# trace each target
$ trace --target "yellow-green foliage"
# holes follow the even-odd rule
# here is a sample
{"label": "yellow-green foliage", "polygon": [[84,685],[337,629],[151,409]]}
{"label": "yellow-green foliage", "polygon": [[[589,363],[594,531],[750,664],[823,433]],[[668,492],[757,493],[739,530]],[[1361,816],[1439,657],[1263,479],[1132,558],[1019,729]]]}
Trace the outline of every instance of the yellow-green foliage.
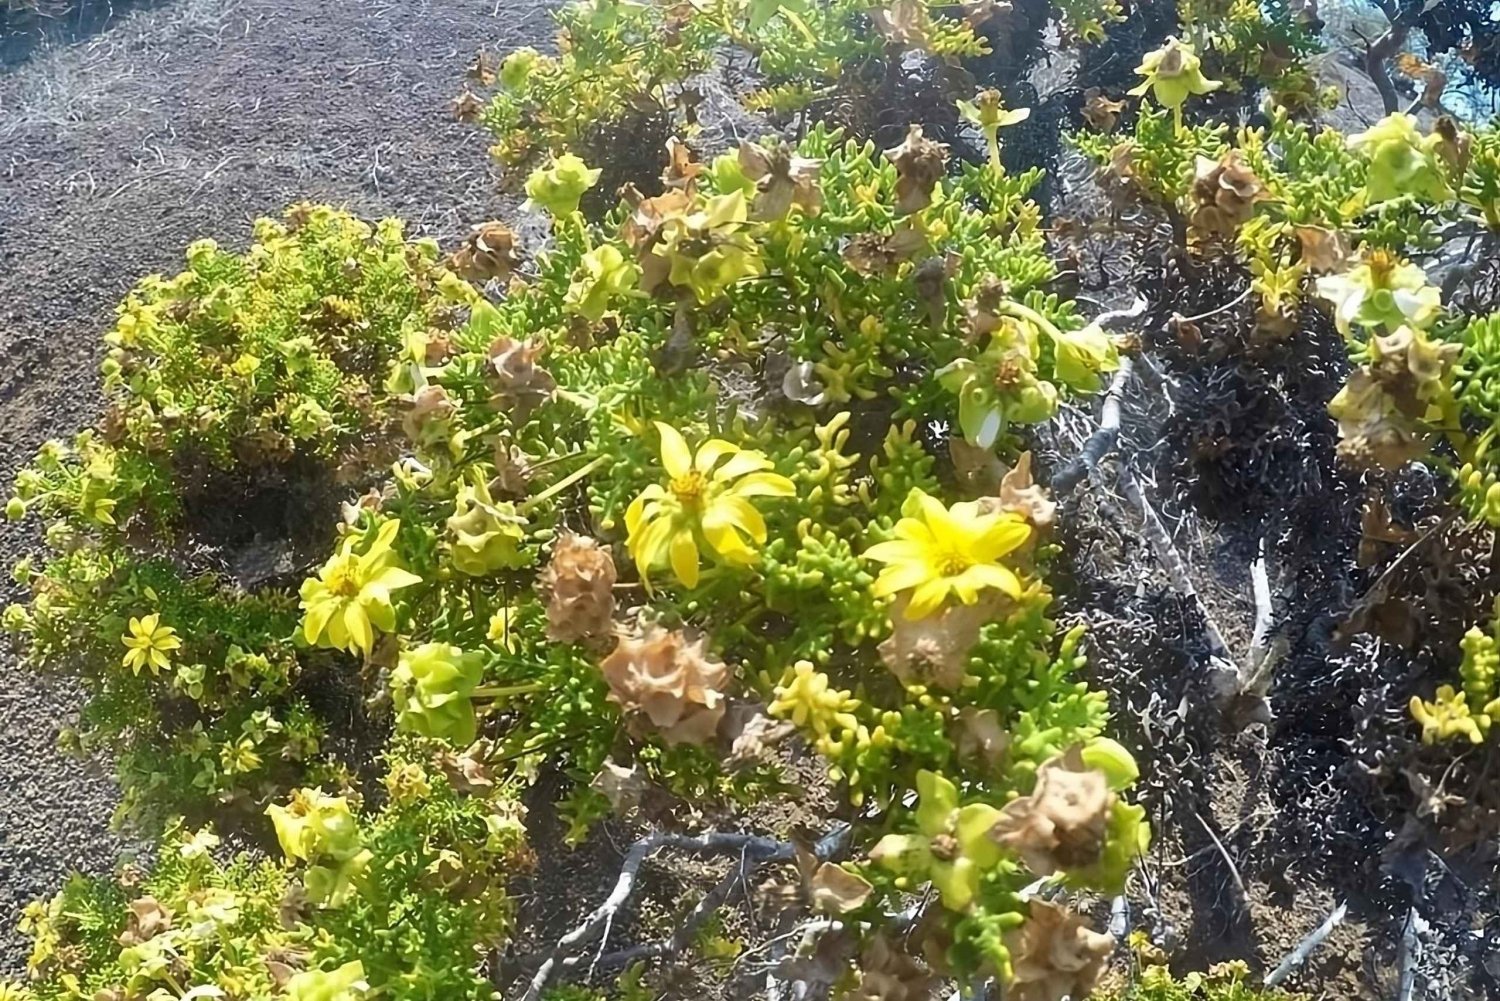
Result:
{"label": "yellow-green foliage", "polygon": [[[657,117],[682,133],[695,127],[698,95],[692,88],[693,78],[711,70],[729,47],[749,56],[763,85],[742,97],[752,108],[790,112],[837,91],[842,82],[906,51],[921,51],[943,60],[982,54],[987,49],[967,20],[953,16],[949,5],[923,0],[892,6],[870,0],[830,0],[823,2],[760,0],[712,0],[706,3],[667,4],[598,0],[566,5],[557,14],[560,52],[555,58],[526,48],[507,54],[493,71],[481,67],[479,83],[496,88],[481,116],[498,140],[492,151],[502,163],[517,168],[537,161],[537,157],[569,151],[602,157],[600,130],[643,114]],[[1090,3],[1075,4],[1083,17]]]}
{"label": "yellow-green foliage", "polygon": [[[322,398],[337,427],[401,428],[385,458],[356,461],[353,480],[378,487],[348,506],[296,594],[280,581],[245,595],[161,563],[76,573],[98,561],[135,559],[110,527],[84,522],[75,503],[39,503],[56,469],[31,472],[24,498],[86,544],[64,547],[56,565],[90,581],[34,578],[32,602],[8,614],[46,658],[78,656],[110,705],[105,731],[123,740],[131,717],[182,688],[206,719],[228,722],[254,704],[264,729],[302,742],[271,774],[259,744],[238,752],[211,726],[188,751],[163,727],[129,735],[133,747],[174,763],[131,778],[131,809],[154,817],[192,792],[239,800],[269,838],[265,805],[309,901],[326,908],[328,971],[359,961],[373,988],[392,981],[365,937],[400,908],[381,872],[468,900],[453,936],[498,935],[500,918],[472,901],[489,884],[472,838],[420,842],[436,859],[395,863],[386,819],[359,817],[356,785],[312,753],[323,724],[284,725],[287,694],[315,666],[345,696],[392,707],[403,750],[391,767],[397,832],[445,818],[430,760],[454,782],[502,784],[504,763],[553,764],[578,782],[567,811],[578,828],[602,813],[585,789],[608,763],[691,800],[748,801],[780,792],[783,779],[754,734],[737,744],[725,706],[731,698],[802,730],[844,796],[870,817],[855,830],[844,908],[877,916],[884,900],[935,880],[948,904],[938,928],[961,970],[1007,969],[1009,942],[1032,909],[1016,893],[1038,875],[1060,872],[1069,884],[1116,891],[1147,837],[1140,811],[1123,799],[1136,774],[1127,753],[1104,739],[1105,700],[1079,681],[1081,630],[1061,634],[1049,618],[1046,533],[1054,512],[1018,459],[1018,427],[1047,418],[1064,398],[1094,391],[1117,360],[1114,342],[1041,287],[1055,276],[1028,192],[1040,174],[1007,175],[997,161],[947,176],[946,151],[916,130],[883,153],[817,128],[795,148],[751,145],[706,165],[674,157],[662,196],[625,202],[600,223],[576,209],[598,172],[560,156],[526,183],[533,203],[552,213],[552,240],[493,303],[434,267],[430,247],[392,248],[387,265],[410,304],[341,377],[364,388],[360,409],[339,410],[340,392]],[[1024,817],[1047,782],[1088,786],[1087,850],[1064,859],[1025,840],[993,841],[962,818]],[[230,457],[238,438],[278,424],[290,380],[206,426]],[[941,479],[918,427],[955,419],[970,486]],[[957,824],[985,843],[955,878],[938,856]],[[254,777],[237,785],[220,781],[227,760]],[[298,308],[323,317],[316,283]],[[194,789],[177,776],[194,768],[213,775]],[[280,327],[281,338],[308,338],[306,325]],[[449,959],[432,976],[469,976]],[[130,376],[154,392],[138,357]],[[239,270],[275,251],[253,250]]]}
{"label": "yellow-green foliage", "polygon": [[1278,990],[1259,987],[1254,984],[1248,967],[1242,962],[1229,962],[1217,964],[1205,972],[1192,972],[1174,977],[1166,965],[1148,961],[1130,975],[1126,983],[1101,989],[1095,996],[1103,1001],[1297,1001],[1298,996]]}
{"label": "yellow-green foliage", "polygon": [[373,817],[355,818],[340,799],[336,815],[305,806],[330,799],[307,791],[292,799],[277,828],[314,825],[293,869],[246,855],[230,856],[211,829],[168,828],[148,872],[130,865],[116,879],[75,876],[55,898],[28,907],[21,928],[33,941],[23,1001],[63,1001],[81,996],[140,997],[192,987],[244,999],[358,997],[368,983],[396,985],[413,997],[447,997],[488,1001],[493,987],[470,966],[453,959],[498,944],[511,926],[502,877],[524,857],[520,809],[500,786],[478,794],[458,792],[438,769],[407,763],[395,766],[388,781],[391,802]]}

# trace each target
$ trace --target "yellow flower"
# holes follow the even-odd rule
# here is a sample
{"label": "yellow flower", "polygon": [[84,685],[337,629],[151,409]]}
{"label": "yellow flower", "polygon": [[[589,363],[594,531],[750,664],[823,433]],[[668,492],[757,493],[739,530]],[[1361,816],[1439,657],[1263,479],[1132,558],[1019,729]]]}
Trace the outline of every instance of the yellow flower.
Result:
{"label": "yellow flower", "polygon": [[303,634],[308,643],[355,652],[369,652],[374,646],[374,628],[393,633],[396,625],[389,592],[418,583],[422,579],[401,567],[391,547],[400,526],[399,520],[390,520],[382,524],[367,552],[356,555],[354,548],[358,540],[352,536],[343,542],[339,550],[320,570],[318,577],[305,579],[300,590],[301,605],[304,610]]}
{"label": "yellow flower", "polygon": [[1128,93],[1134,96],[1142,96],[1149,90],[1163,107],[1175,110],[1180,109],[1190,95],[1205,95],[1220,88],[1223,82],[1208,79],[1202,73],[1201,60],[1192,46],[1170,36],[1163,47],[1145,54],[1141,64],[1135,71],[1145,79]]}
{"label": "yellow flower", "polygon": [[132,617],[129,621],[129,631],[120,638],[128,650],[121,662],[138,676],[143,667],[149,667],[154,675],[159,675],[161,670],[170,666],[169,653],[181,648],[181,641],[172,627],[159,625],[160,614],[154,613],[141,618]]}
{"label": "yellow flower", "polygon": [[767,531],[764,519],[748,498],[759,496],[784,497],[795,494],[793,482],[771,471],[772,463],[759,451],[742,449],[722,439],[709,439],[693,452],[677,430],[661,422],[655,422],[660,437],[662,465],[669,478],[667,485],[650,484],[626,510],[627,546],[644,581],[648,579],[650,568],[666,556],[676,576],[689,588],[698,585],[700,544],[705,544],[730,564],[748,565],[755,561],[755,548],[766,542]]}
{"label": "yellow flower", "polygon": [[516,648],[515,624],[516,606],[507,605],[494,612],[489,619],[486,636],[489,641],[507,652],[514,653]]}
{"label": "yellow flower", "polygon": [[951,593],[965,604],[975,604],[981,592],[992,587],[1014,598],[1021,594],[1021,584],[1016,574],[1000,562],[1001,557],[1023,545],[1031,533],[1028,524],[1011,512],[980,514],[977,502],[962,502],[949,507],[917,488],[913,488],[905,509],[917,511],[916,517],[903,517],[895,527],[895,539],[874,545],[863,555],[886,565],[872,587],[876,597],[886,597],[909,589],[912,593],[904,617],[917,620],[938,611]]}

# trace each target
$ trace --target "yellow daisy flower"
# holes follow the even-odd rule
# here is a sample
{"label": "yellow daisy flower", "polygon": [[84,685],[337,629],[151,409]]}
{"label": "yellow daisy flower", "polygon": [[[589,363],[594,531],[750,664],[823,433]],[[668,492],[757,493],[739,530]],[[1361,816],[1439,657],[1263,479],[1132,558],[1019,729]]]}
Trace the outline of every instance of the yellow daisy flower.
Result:
{"label": "yellow daisy flower", "polygon": [[382,523],[368,550],[361,555],[354,552],[358,537],[350,536],[319,572],[318,577],[305,579],[300,590],[301,606],[304,610],[303,635],[309,643],[354,652],[370,652],[374,645],[374,628],[390,633],[397,629],[389,592],[418,583],[422,579],[401,567],[391,547],[400,526],[399,519]]}
{"label": "yellow daisy flower", "polygon": [[765,520],[749,499],[756,496],[791,497],[796,491],[790,479],[770,471],[772,464],[760,451],[742,449],[722,439],[709,439],[692,452],[679,431],[661,422],[655,423],[660,439],[662,464],[669,483],[649,485],[626,510],[627,546],[644,581],[648,580],[650,569],[665,557],[681,582],[691,588],[699,582],[700,543],[731,564],[748,565],[755,561],[757,548],[767,541]]}
{"label": "yellow daisy flower", "polygon": [[863,554],[868,558],[886,564],[872,587],[876,597],[886,597],[908,590],[912,592],[904,617],[918,620],[938,611],[951,594],[965,604],[975,604],[983,590],[994,588],[1014,598],[1021,594],[1022,586],[1016,574],[999,560],[1025,543],[1031,531],[1027,524],[1011,512],[981,514],[977,502],[962,502],[949,507],[915,487],[907,502],[907,510],[916,509],[917,517],[902,517],[895,527],[895,539],[874,545]]}
{"label": "yellow daisy flower", "polygon": [[157,612],[140,618],[131,617],[128,624],[128,632],[121,637],[122,642],[128,649],[121,663],[138,676],[142,668],[149,667],[154,675],[159,675],[161,670],[170,666],[169,653],[181,648],[181,641],[172,627],[160,625],[160,617]]}

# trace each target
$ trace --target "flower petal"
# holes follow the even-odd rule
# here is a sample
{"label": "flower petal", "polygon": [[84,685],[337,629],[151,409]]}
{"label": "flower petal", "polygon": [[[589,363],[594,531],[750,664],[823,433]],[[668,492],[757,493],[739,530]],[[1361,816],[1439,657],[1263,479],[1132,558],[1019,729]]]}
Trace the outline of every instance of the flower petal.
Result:
{"label": "flower petal", "polygon": [[691,471],[693,459],[692,454],[683,436],[674,428],[658,420],[655,424],[660,440],[660,453],[664,469],[670,478],[682,477]]}
{"label": "flower petal", "polygon": [[786,477],[772,472],[755,472],[741,478],[729,489],[733,494],[744,497],[755,496],[789,497],[795,495],[796,489],[792,481]]}
{"label": "flower petal", "polygon": [[370,621],[363,608],[357,602],[348,602],[342,616],[342,623],[354,648],[366,653],[373,649],[374,642],[373,631]]}
{"label": "flower petal", "polygon": [[339,609],[340,602],[336,599],[329,597],[325,597],[307,606],[303,632],[308,643],[316,644],[327,626],[330,620]]}
{"label": "flower petal", "polygon": [[931,568],[922,563],[910,562],[898,562],[884,569],[877,578],[872,587],[872,594],[876,597],[886,597],[901,591],[918,587],[932,576]]}
{"label": "flower petal", "polygon": [[[955,587],[963,595],[966,591],[971,594],[979,589],[986,588],[998,589],[1012,598],[1020,598],[1022,586],[1016,574],[1008,568],[998,564],[975,564],[968,568],[955,583]],[[964,598],[966,604],[973,604],[977,596]]]}
{"label": "flower petal", "polygon": [[760,452],[739,450],[735,453],[714,472],[713,477],[717,482],[729,482],[752,473],[772,469],[772,462]]}
{"label": "flower petal", "polygon": [[915,588],[904,616],[908,620],[917,620],[927,617],[940,609],[950,588],[950,581],[946,578],[929,578]]}
{"label": "flower petal", "polygon": [[672,536],[669,553],[672,569],[681,582],[689,588],[696,587],[699,581],[699,552],[692,533],[684,531]]}

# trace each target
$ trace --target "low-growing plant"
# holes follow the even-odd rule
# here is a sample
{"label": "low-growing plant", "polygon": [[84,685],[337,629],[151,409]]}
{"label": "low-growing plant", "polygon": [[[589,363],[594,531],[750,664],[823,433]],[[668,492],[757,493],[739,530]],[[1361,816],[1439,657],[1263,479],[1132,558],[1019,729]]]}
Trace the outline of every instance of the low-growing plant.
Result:
{"label": "low-growing plant", "polygon": [[[382,989],[426,973],[470,997],[477,967],[450,960],[504,935],[506,911],[496,860],[513,856],[514,815],[491,836],[465,795],[547,767],[573,779],[567,810],[577,835],[600,813],[595,797],[626,813],[646,795],[746,803],[786,789],[779,743],[800,732],[855,815],[849,863],[822,870],[820,901],[872,936],[929,883],[939,894],[922,932],[932,961],[962,976],[1053,977],[1058,936],[1085,949],[1087,962],[1066,967],[1072,994],[1093,983],[1109,944],[1065,907],[1020,896],[1034,879],[1116,892],[1147,836],[1142,810],[1123,799],[1137,775],[1129,754],[1104,737],[1105,700],[1079,680],[1082,630],[1058,631],[1045,578],[1054,508],[1032,479],[1018,431],[1097,386],[1118,361],[1115,342],[1043,288],[1054,275],[1028,194],[1039,173],[1006,174],[998,154],[949,178],[946,149],[916,128],[885,152],[817,128],[799,145],[753,144],[704,164],[673,143],[660,196],[632,192],[603,222],[587,222],[578,205],[599,174],[573,155],[559,156],[527,179],[527,195],[552,218],[551,244],[528,262],[500,224],[480,226],[453,264],[510,283],[498,303],[479,298],[423,245],[391,247],[390,279],[415,293],[351,370],[338,367],[345,328],[278,328],[328,353],[362,403],[356,412],[327,397],[331,426],[385,447],[357,453],[343,482],[363,489],[293,579],[241,591],[155,555],[158,576],[107,567],[86,590],[68,560],[135,559],[134,527],[156,542],[188,519],[168,502],[183,485],[181,468],[128,437],[110,453],[159,464],[161,501],[116,505],[113,522],[90,523],[73,452],[22,479],[17,502],[49,513],[73,535],[11,617],[45,658],[80,657],[103,702],[134,691],[145,714],[174,708],[163,689],[184,686],[197,714],[222,705],[217,721],[289,691],[314,664],[342,691],[395,718],[388,807],[363,819],[355,776],[258,776],[254,793],[297,875],[296,895],[318,914],[320,961]],[[215,454],[233,463],[238,437],[275,422],[287,387],[225,412],[238,429]],[[164,813],[181,802],[181,789],[134,783],[132,807]],[[983,96],[972,112],[994,148],[1010,115]],[[411,910],[415,940],[367,945]],[[130,370],[142,388],[158,387],[154,356],[132,356]],[[453,892],[453,906],[402,900],[403,887]],[[128,735],[141,755],[170,735],[166,725]],[[327,295],[308,295],[296,315],[323,317]],[[83,964],[99,978],[118,976],[103,952]],[[440,794],[429,756],[438,751],[448,791]]]}
{"label": "low-growing plant", "polygon": [[[568,151],[598,162],[610,156],[609,137],[630,132],[691,134],[696,130],[705,74],[723,76],[745,108],[779,119],[811,111],[820,120],[837,107],[849,106],[870,119],[881,117],[870,108],[901,112],[909,73],[903,61],[917,54],[954,81],[951,99],[963,96],[957,66],[990,51],[984,33],[1009,15],[1004,6],[981,0],[947,4],[924,0],[837,0],[821,3],[732,0],[670,5],[591,0],[565,6],[555,15],[560,27],[558,54],[552,57],[524,47],[496,60],[481,55],[470,75],[484,88],[495,88],[486,101],[466,92],[454,105],[460,116],[480,118],[498,139],[491,152],[503,164],[521,171]],[[1102,40],[1105,25],[1124,16],[1115,0],[1067,0],[1048,11],[1067,37],[1088,41]]]}
{"label": "low-growing plant", "polygon": [[13,574],[32,596],[5,611],[5,626],[21,635],[34,665],[74,665],[91,693],[75,740],[119,755],[123,815],[154,827],[183,811],[201,822],[222,808],[253,813],[297,781],[336,781],[339,774],[322,751],[326,726],[309,705],[306,680],[326,661],[294,643],[298,606],[283,584],[328,538],[341,493],[372,479],[396,454],[392,411],[378,402],[392,361],[451,325],[476,293],[439,263],[435,244],[408,241],[395,220],[372,227],[330,208],[300,204],[282,222],[260,221],[250,251],[235,255],[205,240],[188,249],[188,269],[172,279],[148,277],[122,303],[104,364],[107,407],[98,429],[44,445],[32,467],[19,473],[6,513],[14,519],[36,513],[46,522],[47,554],[22,561]]}
{"label": "low-growing plant", "polygon": [[17,996],[25,1001],[77,998],[231,997],[345,1001],[375,993],[372,984],[402,996],[489,999],[494,988],[479,971],[482,957],[501,942],[510,928],[510,907],[502,878],[526,861],[521,809],[502,782],[479,783],[448,754],[424,765],[408,760],[394,765],[387,778],[389,804],[373,816],[360,816],[345,799],[313,789],[297,790],[286,807],[272,807],[282,848],[297,870],[242,854],[225,860],[213,829],[168,828],[150,868],[128,864],[113,878],[74,877],[55,898],[28,907],[21,928],[32,940],[28,983]]}

